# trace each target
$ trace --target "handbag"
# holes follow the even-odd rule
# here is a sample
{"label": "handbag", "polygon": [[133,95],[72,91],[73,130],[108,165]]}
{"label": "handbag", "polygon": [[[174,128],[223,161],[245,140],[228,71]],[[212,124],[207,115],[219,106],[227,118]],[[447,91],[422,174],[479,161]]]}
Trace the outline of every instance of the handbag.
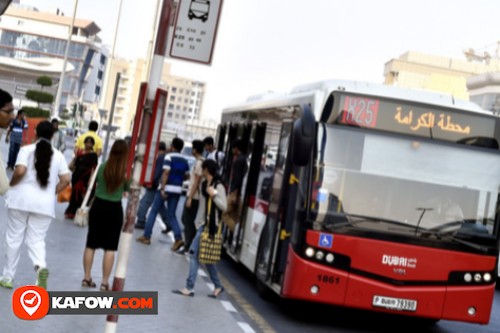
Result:
{"label": "handbag", "polygon": [[0,195],[3,195],[8,191],[9,187],[9,180],[7,176],[5,166],[2,159],[1,154],[0,155]]}
{"label": "handbag", "polygon": [[68,184],[63,190],[59,192],[57,198],[57,202],[61,203],[68,202],[70,201],[72,189],[70,184]]}
{"label": "handbag", "polygon": [[[206,226],[200,236],[199,244],[199,248],[198,259],[200,263],[205,264],[215,264],[220,261],[221,257],[222,245],[222,223],[220,223],[217,231],[214,235],[210,235],[208,226]],[[207,205],[208,207],[208,216],[210,216],[211,205],[212,201],[210,197]]]}
{"label": "handbag", "polygon": [[74,224],[80,227],[86,227],[88,224],[88,220],[89,208],[87,205],[91,193],[94,186],[94,185],[99,167],[99,165],[98,164],[92,175],[83,201],[81,205],[77,210],[75,214],[74,220]]}

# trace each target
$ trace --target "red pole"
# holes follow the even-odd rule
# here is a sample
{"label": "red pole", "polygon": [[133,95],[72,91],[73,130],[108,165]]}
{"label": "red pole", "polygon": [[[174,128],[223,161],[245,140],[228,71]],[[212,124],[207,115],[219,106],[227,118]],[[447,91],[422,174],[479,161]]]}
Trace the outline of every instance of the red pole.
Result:
{"label": "red pole", "polygon": [[[143,106],[144,110],[140,130],[138,135],[139,139],[133,171],[131,188],[127,204],[125,222],[121,233],[118,251],[115,273],[112,290],[115,291],[123,291],[127,268],[127,264],[131,246],[133,239],[133,231],[140,194],[140,177],[143,167],[142,162],[146,149],[147,136],[151,115],[150,111],[153,105],[155,94],[161,79],[166,50],[169,22],[170,16],[173,6],[173,0],[163,0],[163,4],[158,23],[155,46],[155,50],[149,77],[148,88],[148,92],[145,105],[138,105],[138,109]],[[105,333],[112,333],[116,332],[118,319],[118,315],[108,315],[105,329]]]}

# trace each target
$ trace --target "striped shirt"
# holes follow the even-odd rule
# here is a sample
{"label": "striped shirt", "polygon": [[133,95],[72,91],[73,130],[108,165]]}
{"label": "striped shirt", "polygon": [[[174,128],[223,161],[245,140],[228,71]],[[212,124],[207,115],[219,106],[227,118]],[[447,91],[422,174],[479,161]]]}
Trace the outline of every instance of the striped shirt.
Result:
{"label": "striped shirt", "polygon": [[12,121],[12,122],[10,126],[10,138],[11,142],[19,144],[22,144],[23,134],[23,130],[26,130],[28,127],[28,123],[24,120],[18,120],[17,118]]}
{"label": "striped shirt", "polygon": [[165,188],[165,192],[170,193],[182,193],[182,185],[186,175],[189,175],[189,165],[187,160],[181,153],[173,152],[165,155],[163,166],[163,170],[168,170],[169,172]]}

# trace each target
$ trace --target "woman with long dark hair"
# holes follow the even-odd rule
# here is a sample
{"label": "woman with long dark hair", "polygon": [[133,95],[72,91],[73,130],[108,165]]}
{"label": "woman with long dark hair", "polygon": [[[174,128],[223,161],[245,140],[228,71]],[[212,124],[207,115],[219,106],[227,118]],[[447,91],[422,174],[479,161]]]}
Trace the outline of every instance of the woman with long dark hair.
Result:
{"label": "woman with long dark hair", "polygon": [[70,162],[69,167],[72,172],[71,182],[72,186],[71,196],[69,204],[65,212],[65,218],[69,219],[73,219],[78,208],[81,206],[88,187],[89,181],[92,174],[98,163],[98,156],[94,151],[95,139],[89,135],[84,141],[85,149],[81,150],[79,154],[75,156],[73,160]]}
{"label": "woman with long dark hair", "polygon": [[117,249],[123,220],[122,195],[129,190],[129,183],[126,179],[126,165],[128,154],[128,146],[125,140],[116,140],[112,147],[108,160],[99,166],[96,181],[96,187],[95,196],[89,212],[89,225],[86,246],[83,257],[84,276],[82,283],[82,287],[95,287],[96,285],[91,276],[91,271],[94,259],[95,249],[104,249],[103,264],[103,271],[100,290],[109,290],[109,286],[108,282],[111,272],[113,266],[115,253]]}
{"label": "woman with long dark hair", "polygon": [[[180,289],[172,290],[173,293],[185,296],[194,296],[194,288],[198,272],[199,260],[198,261],[199,251],[199,244],[201,235],[205,228],[208,228],[211,235],[215,234],[220,223],[222,223],[221,218],[222,213],[227,209],[227,200],[225,188],[222,181],[217,173],[218,167],[217,163],[213,160],[206,159],[202,164],[202,173],[205,180],[200,185],[200,197],[195,224],[197,231],[189,250],[190,259],[189,268],[189,272],[185,287]],[[224,290],[219,278],[214,264],[205,264],[211,280],[214,285],[213,293],[207,295],[208,297],[217,298]]]}
{"label": "woman with long dark hair", "polygon": [[56,195],[68,185],[70,180],[70,173],[63,154],[51,146],[51,140],[53,133],[53,125],[47,121],[43,121],[36,127],[37,142],[33,144],[22,147],[18,156],[10,184],[11,188],[7,194],[6,203],[8,215],[8,224],[6,233],[7,259],[3,271],[3,275],[0,279],[0,286],[7,288],[13,288],[13,281],[20,255],[20,247],[23,239],[28,248],[28,252],[37,273],[37,285],[46,289],[47,285],[48,271],[46,261],[45,238],[51,222],[55,216],[55,209]]}

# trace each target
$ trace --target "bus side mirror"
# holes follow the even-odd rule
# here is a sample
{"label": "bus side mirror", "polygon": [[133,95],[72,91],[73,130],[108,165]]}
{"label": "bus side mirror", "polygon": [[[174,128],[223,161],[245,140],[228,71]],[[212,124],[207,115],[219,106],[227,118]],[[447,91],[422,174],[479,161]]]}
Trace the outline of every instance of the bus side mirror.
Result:
{"label": "bus side mirror", "polygon": [[316,124],[316,121],[310,105],[303,105],[302,107],[303,113],[301,117],[295,121],[293,129],[293,161],[295,165],[300,166],[304,166],[308,164],[314,144],[315,137],[314,136]]}

